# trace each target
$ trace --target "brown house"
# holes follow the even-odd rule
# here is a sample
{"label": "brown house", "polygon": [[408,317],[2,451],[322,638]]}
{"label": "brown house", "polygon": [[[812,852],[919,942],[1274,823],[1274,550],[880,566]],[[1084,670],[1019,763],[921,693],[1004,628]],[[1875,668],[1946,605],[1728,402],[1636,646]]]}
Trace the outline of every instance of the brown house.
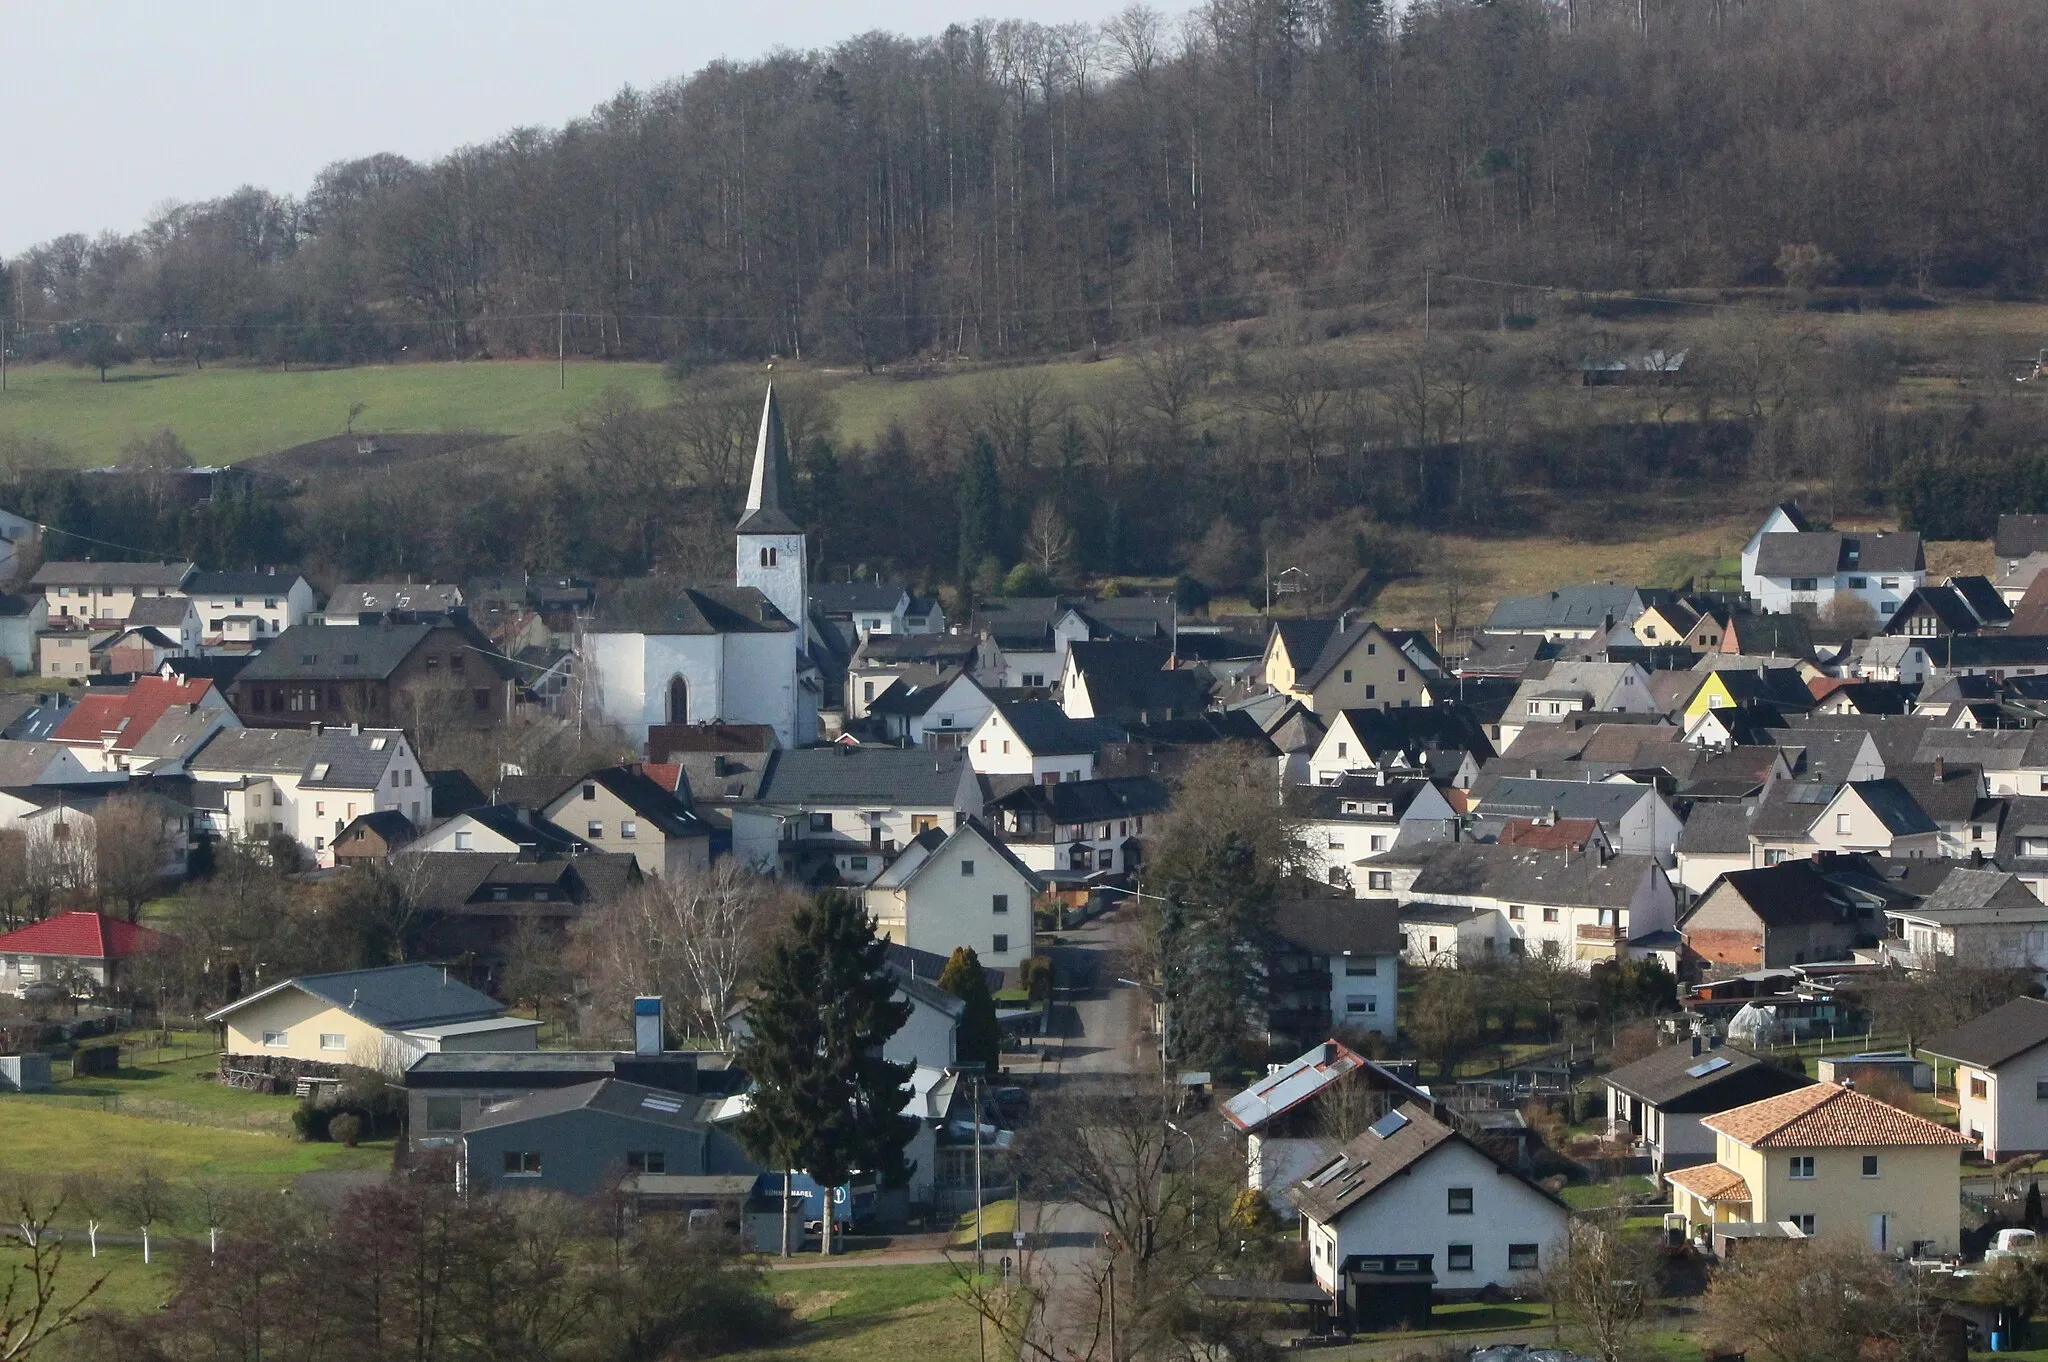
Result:
{"label": "brown house", "polygon": [[1848,957],[1853,947],[1873,941],[1881,924],[1869,895],[1855,893],[1841,877],[1863,867],[1856,857],[1788,860],[1775,866],[1724,873],[1678,923],[1688,956],[1711,977]]}
{"label": "brown house", "polygon": [[285,631],[243,669],[229,689],[229,702],[247,727],[287,727],[349,723],[417,729],[437,724],[464,727],[486,726],[507,721],[519,700],[514,668],[465,619],[439,618],[414,622],[349,625],[299,624]]}

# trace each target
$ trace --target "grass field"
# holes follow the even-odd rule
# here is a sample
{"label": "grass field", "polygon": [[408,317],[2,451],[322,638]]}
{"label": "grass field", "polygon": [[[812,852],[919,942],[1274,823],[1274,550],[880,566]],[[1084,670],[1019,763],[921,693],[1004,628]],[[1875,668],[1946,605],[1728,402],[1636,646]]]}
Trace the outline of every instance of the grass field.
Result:
{"label": "grass field", "polygon": [[0,435],[35,437],[55,445],[70,463],[87,466],[111,462],[129,440],[171,427],[201,463],[226,463],[344,432],[351,403],[366,404],[355,425],[359,431],[535,433],[565,426],[605,388],[618,385],[652,402],[665,392],[661,367],[649,364],[571,364],[566,390],[559,386],[555,365],[537,362],[498,361],[461,364],[425,364],[297,371],[228,367],[204,369],[135,367],[113,370],[103,385],[94,371],[49,364],[11,370],[0,403]]}
{"label": "grass field", "polygon": [[955,1295],[955,1279],[950,1267],[922,1266],[792,1269],[773,1274],[777,1297],[796,1311],[798,1332],[786,1346],[746,1353],[754,1362],[906,1362],[910,1359],[974,1357],[977,1346],[976,1314]]}

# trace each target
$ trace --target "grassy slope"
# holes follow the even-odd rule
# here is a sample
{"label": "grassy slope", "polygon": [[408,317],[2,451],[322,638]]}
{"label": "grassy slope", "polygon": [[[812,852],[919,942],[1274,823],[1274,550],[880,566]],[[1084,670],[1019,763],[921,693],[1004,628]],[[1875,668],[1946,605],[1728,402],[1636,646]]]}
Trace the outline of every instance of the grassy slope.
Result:
{"label": "grassy slope", "polygon": [[358,430],[426,432],[468,430],[523,434],[563,427],[604,388],[619,385],[651,401],[664,393],[660,366],[648,364],[572,364],[566,390],[559,387],[555,365],[533,362],[385,366],[303,371],[216,367],[200,371],[141,366],[113,371],[104,385],[94,371],[47,364],[9,371],[7,392],[0,396],[0,434],[35,437],[56,444],[71,462],[88,466],[112,461],[127,441],[162,428],[172,428],[201,462],[227,463],[344,431],[351,402],[365,402]]}
{"label": "grassy slope", "polygon": [[934,1265],[867,1268],[790,1269],[773,1273],[772,1285],[777,1295],[794,1309],[800,1322],[795,1336],[787,1346],[746,1353],[755,1362],[871,1362],[875,1359],[966,1358],[976,1355],[976,1316],[956,1297],[952,1269]]}

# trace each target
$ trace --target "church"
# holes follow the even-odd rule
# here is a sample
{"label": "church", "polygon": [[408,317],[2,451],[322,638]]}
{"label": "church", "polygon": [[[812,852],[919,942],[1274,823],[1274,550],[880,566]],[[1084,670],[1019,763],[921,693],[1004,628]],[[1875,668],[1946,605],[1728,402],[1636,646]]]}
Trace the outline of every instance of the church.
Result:
{"label": "church", "polygon": [[813,653],[824,644],[811,620],[806,535],[797,522],[789,453],[781,414],[771,385],[764,406],[745,509],[736,527],[736,566],[733,586],[693,587],[657,595],[624,588],[600,604],[582,647],[586,702],[601,718],[620,727],[631,742],[643,746],[653,724],[717,723],[770,725],[783,746],[801,746],[817,741],[825,681]]}

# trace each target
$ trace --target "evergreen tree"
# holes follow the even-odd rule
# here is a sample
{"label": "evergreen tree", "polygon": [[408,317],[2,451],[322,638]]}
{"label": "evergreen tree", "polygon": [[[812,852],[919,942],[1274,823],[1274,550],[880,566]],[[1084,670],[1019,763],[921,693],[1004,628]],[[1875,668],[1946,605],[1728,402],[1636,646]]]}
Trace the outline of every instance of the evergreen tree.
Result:
{"label": "evergreen tree", "polygon": [[982,560],[996,552],[1001,518],[1001,487],[994,446],[987,438],[978,436],[961,468],[958,484],[959,536],[958,575],[961,585],[970,586]]}
{"label": "evergreen tree", "polygon": [[2043,1227],[2043,1217],[2042,1196],[2038,1181],[2030,1181],[2025,1199],[2023,1221],[2026,1226],[2037,1230]]}
{"label": "evergreen tree", "polygon": [[1251,1062],[1255,1031],[1261,1029],[1269,992],[1264,971],[1272,948],[1271,907],[1279,884],[1250,839],[1234,829],[1217,841],[1182,876],[1166,881],[1160,930],[1162,981],[1167,998],[1166,1041],[1170,1060],[1189,1069],[1239,1070]]}
{"label": "evergreen tree", "polygon": [[[830,1192],[858,1169],[894,1185],[908,1176],[903,1153],[916,1125],[901,1115],[911,1068],[884,1060],[882,1046],[909,1019],[910,1005],[895,1000],[896,984],[885,968],[886,947],[859,901],[842,892],[826,891],[795,914],[789,931],[773,948],[757,979],[757,996],[747,1012],[748,1037],[735,1060],[754,1082],[749,1110],[737,1122],[737,1136],[751,1157],[771,1167],[805,1170],[822,1190],[823,1250],[829,1254],[831,1238]],[[787,1198],[785,1194],[785,1252],[787,1247]]]}
{"label": "evergreen tree", "polygon": [[981,1063],[986,1073],[993,1075],[999,1066],[1000,1032],[994,1000],[976,952],[971,947],[956,947],[938,979],[938,987],[965,1001],[966,1009],[959,1027],[956,1048],[959,1061]]}

